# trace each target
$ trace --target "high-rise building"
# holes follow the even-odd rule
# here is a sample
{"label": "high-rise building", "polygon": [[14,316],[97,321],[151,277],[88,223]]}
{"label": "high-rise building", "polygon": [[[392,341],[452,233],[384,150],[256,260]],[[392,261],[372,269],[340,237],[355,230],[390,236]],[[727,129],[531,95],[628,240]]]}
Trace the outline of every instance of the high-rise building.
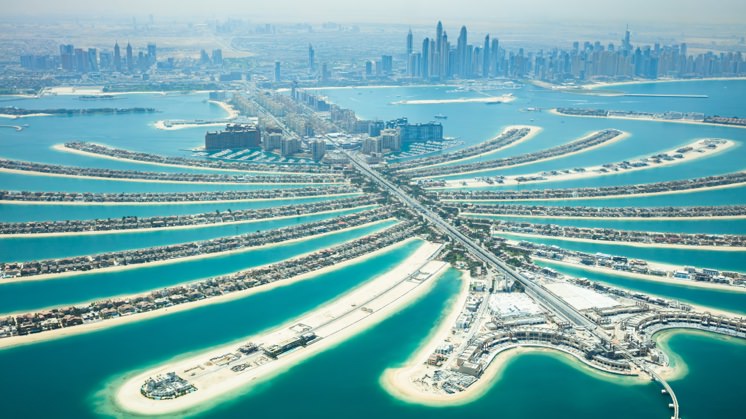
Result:
{"label": "high-rise building", "polygon": [[439,53],[442,49],[443,39],[443,26],[441,21],[438,21],[436,29],[436,49]]}
{"label": "high-rise building", "polygon": [[262,148],[266,151],[270,151],[279,150],[281,147],[283,136],[280,129],[272,128],[268,128],[266,131],[272,130],[266,134],[263,140],[262,144]]}
{"label": "high-rise building", "polygon": [[114,52],[114,59],[113,57],[114,63],[114,67],[116,71],[121,71],[122,69],[121,55],[120,48],[117,41],[116,43],[115,41]]}
{"label": "high-rise building", "polygon": [[413,35],[410,27],[407,35],[406,42],[406,54],[408,58],[413,52]]}
{"label": "high-rise building", "polygon": [[373,62],[369,60],[368,59],[365,63],[365,74],[368,78],[372,76],[373,72]]}
{"label": "high-rise building", "polygon": [[467,77],[469,74],[467,62],[468,57],[467,48],[467,30],[465,26],[462,26],[460,32],[457,43],[457,67],[455,73],[462,77]]}
{"label": "high-rise building", "polygon": [[87,65],[89,70],[95,72],[99,71],[99,67],[97,50],[94,48],[89,48],[87,52]]}
{"label": "high-rise building", "polygon": [[73,71],[75,68],[75,47],[71,44],[66,45],[60,45],[60,60],[61,68],[66,71]]}
{"label": "high-rise building", "polygon": [[261,141],[261,133],[259,128],[252,124],[228,124],[225,131],[215,132],[207,132],[205,136],[205,150],[212,150],[235,149],[256,148],[260,147]]}
{"label": "high-rise building", "polygon": [[389,129],[380,130],[380,136],[382,143],[382,148],[390,150],[392,152],[397,152],[401,150],[401,142],[400,137],[396,129]]}
{"label": "high-rise building", "polygon": [[281,156],[288,157],[300,151],[301,149],[301,144],[299,139],[293,137],[291,138],[282,138],[280,150],[281,150]]}
{"label": "high-rise building", "polygon": [[499,41],[497,38],[493,38],[491,43],[491,47],[490,58],[492,69],[492,74],[496,76],[499,75],[499,64],[500,60],[499,55]]}
{"label": "high-rise building", "polygon": [[89,71],[88,60],[88,52],[81,48],[74,48],[74,54],[75,58],[74,61],[74,69],[78,72],[82,73],[86,73]]}
{"label": "high-rise building", "polygon": [[408,123],[400,124],[396,127],[402,146],[414,142],[438,141],[443,139],[443,131],[442,124],[434,122],[426,123],[410,124]]}
{"label": "high-rise building", "polygon": [[488,78],[490,74],[490,66],[491,62],[490,57],[490,38],[488,33],[485,37],[484,46],[482,52],[482,77]]}
{"label": "high-rise building", "polygon": [[133,50],[131,45],[128,41],[128,43],[126,47],[126,53],[127,69],[131,72],[134,68],[135,62],[134,64]]}
{"label": "high-rise building", "polygon": [[393,72],[393,57],[390,55],[383,55],[381,59],[382,71],[383,75],[391,75]]}
{"label": "high-rise building", "polygon": [[212,52],[212,61],[213,65],[215,65],[219,66],[223,64],[223,60],[222,51],[221,49],[214,49]]}
{"label": "high-rise building", "polygon": [[420,66],[421,68],[421,77],[426,80],[430,78],[430,69],[429,65],[431,60],[430,53],[430,41],[427,37],[423,40],[422,47],[422,53]]}
{"label": "high-rise building", "polygon": [[149,65],[151,66],[157,63],[157,56],[156,45],[155,43],[148,43],[147,48],[147,60]]}
{"label": "high-rise building", "polygon": [[281,80],[281,65],[280,61],[275,61],[274,72],[274,81],[276,82],[280,82]]}
{"label": "high-rise building", "polygon": [[364,154],[371,155],[376,154],[380,154],[383,152],[382,141],[381,137],[370,137],[363,139],[361,152]]}
{"label": "high-rise building", "polygon": [[315,65],[315,51],[312,45],[310,44],[309,43],[308,52],[308,66],[309,72],[314,72],[316,68]]}
{"label": "high-rise building", "polygon": [[315,161],[320,161],[324,156],[326,152],[326,144],[324,140],[314,140],[309,143],[312,159]]}

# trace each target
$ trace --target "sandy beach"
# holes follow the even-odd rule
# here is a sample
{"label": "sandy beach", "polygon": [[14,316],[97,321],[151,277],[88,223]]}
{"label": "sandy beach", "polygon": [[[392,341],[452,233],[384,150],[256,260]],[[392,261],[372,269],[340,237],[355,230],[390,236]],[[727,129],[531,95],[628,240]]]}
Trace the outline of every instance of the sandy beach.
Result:
{"label": "sandy beach", "polygon": [[314,235],[255,246],[249,246],[238,249],[220,252],[202,254],[190,256],[173,258],[149,262],[108,267],[83,271],[74,271],[9,278],[0,279],[0,283],[4,284],[22,282],[46,280],[54,280],[73,276],[97,274],[152,267],[205,259],[225,256],[270,248],[316,239],[330,235],[378,225],[396,219],[390,218],[369,223]]}
{"label": "sandy beach", "polygon": [[10,200],[0,200],[0,204],[9,205],[52,205],[75,206],[147,206],[170,205],[193,205],[216,204],[229,203],[252,202],[257,202],[285,200],[296,200],[320,198],[333,198],[358,196],[363,193],[358,192],[340,194],[314,195],[291,197],[263,198],[256,198],[229,200],[186,201],[168,201],[146,202],[97,202],[75,201],[32,201]]}
{"label": "sandy beach", "polygon": [[[587,271],[642,280],[695,288],[701,288],[727,292],[742,293],[746,293],[746,287],[741,287],[724,284],[713,283],[664,277],[617,270],[610,268],[595,266],[590,266],[579,263],[574,263],[531,256],[533,260],[555,265],[563,266]],[[678,266],[649,262],[648,265],[653,268],[669,271],[682,270],[684,266]]]}
{"label": "sandy beach", "polygon": [[677,83],[679,83],[709,81],[723,81],[746,80],[744,77],[711,77],[707,78],[681,79],[668,79],[646,80],[635,80],[619,82],[596,82],[578,86],[578,88],[593,90],[608,87],[613,87],[646,84]]}
{"label": "sandy beach", "polygon": [[24,118],[37,117],[52,116],[51,114],[41,113],[36,113],[32,114],[20,115],[0,114],[0,118],[13,119],[20,119]]}
{"label": "sandy beach", "polygon": [[507,199],[444,199],[443,202],[511,202],[534,201],[585,200],[599,200],[623,198],[633,198],[664,195],[693,193],[714,190],[734,188],[746,186],[746,182],[732,184],[688,189],[635,194],[619,195],[590,196],[586,197],[581,196],[550,198],[529,198]]}
{"label": "sandy beach", "polygon": [[196,122],[190,123],[179,123],[185,121],[176,121],[178,124],[168,124],[169,121],[163,120],[156,121],[153,125],[156,129],[165,130],[176,130],[203,127],[223,127],[232,120],[236,119],[239,115],[239,112],[233,106],[221,101],[213,100],[208,100],[208,103],[214,104],[222,108],[228,115],[221,121],[214,121],[203,123]]}
{"label": "sandy beach", "polygon": [[186,225],[132,229],[91,231],[69,232],[33,233],[11,234],[0,234],[0,239],[5,238],[34,238],[57,237],[92,235],[140,233],[159,231],[165,231],[206,228],[224,226],[255,223],[294,218],[303,218],[316,215],[321,215],[341,212],[372,209],[378,205],[367,205],[362,206],[307,213],[296,215],[288,215],[275,217],[217,223]]}
{"label": "sandy beach", "polygon": [[659,248],[693,250],[709,250],[716,251],[737,252],[746,251],[746,247],[737,247],[715,246],[705,245],[701,246],[695,245],[668,244],[648,243],[613,241],[596,240],[570,237],[550,236],[535,234],[510,232],[504,231],[496,231],[497,235],[504,234],[514,236],[541,239],[559,240],[586,243],[615,245],[636,247]]}
{"label": "sandy beach", "polygon": [[503,95],[503,96],[471,98],[443,99],[434,99],[412,100],[403,100],[390,103],[393,105],[418,105],[441,104],[466,103],[509,103],[517,99],[515,96],[509,95]]}
{"label": "sandy beach", "polygon": [[[210,349],[198,355],[176,360],[128,378],[113,395],[115,404],[125,411],[140,414],[170,414],[188,410],[210,401],[218,401],[258,383],[263,382],[283,372],[323,351],[333,347],[368,329],[424,295],[434,285],[436,277],[445,271],[448,265],[443,262],[428,262],[428,258],[435,254],[441,245],[427,242],[412,255],[392,270],[360,286],[332,301],[298,318],[272,330],[242,339],[231,344]],[[194,365],[206,365],[205,361],[235,350],[243,342],[249,341],[261,343],[274,342],[290,334],[290,328],[300,324],[315,328],[315,333],[322,339],[304,348],[296,350],[240,373],[234,373],[227,369],[211,369],[209,374],[194,377],[184,371],[194,371]],[[176,399],[157,401],[143,397],[140,393],[140,387],[147,378],[173,370],[194,382],[198,390]],[[427,279],[418,284],[406,281],[403,288],[390,295],[387,287],[403,287],[396,284],[418,269],[426,269],[431,273]],[[353,309],[349,307],[365,307],[369,311]]]}
{"label": "sandy beach", "polygon": [[[630,137],[630,133],[621,130],[621,134],[608,141],[596,145],[572,152],[550,157],[542,158],[533,161],[492,168],[480,169],[442,175],[429,176],[414,178],[412,179],[436,179],[446,177],[460,176],[475,173],[479,173],[502,170],[512,168],[535,164],[563,158],[590,151],[610,145]],[[570,141],[564,144],[566,144],[584,139],[596,134],[598,132],[593,132],[581,137]]]}
{"label": "sandy beach", "polygon": [[525,136],[519,140],[511,144],[476,155],[434,164],[430,165],[425,165],[402,170],[402,172],[406,172],[419,169],[435,167],[457,163],[469,160],[474,160],[483,157],[490,156],[501,151],[505,150],[520,144],[538,135],[542,130],[542,128],[537,126],[519,125],[511,125],[504,128],[502,132],[495,136],[490,141],[502,135],[503,133],[512,129],[520,129],[527,128],[531,131]]}
{"label": "sandy beach", "polygon": [[667,123],[687,124],[692,125],[700,125],[720,127],[746,129],[746,126],[721,124],[688,120],[679,120],[661,119],[650,117],[630,117],[611,115],[613,116],[578,115],[570,115],[561,113],[555,108],[547,111],[551,114],[563,117],[588,118],[607,119],[627,120],[634,121],[660,122]]}
{"label": "sandy beach", "polygon": [[171,314],[194,309],[209,305],[223,303],[247,297],[256,294],[269,291],[279,287],[289,286],[295,283],[327,273],[353,264],[360,263],[386,252],[399,248],[416,239],[411,238],[367,254],[363,256],[301,275],[276,281],[271,283],[206,299],[181,304],[174,306],[96,322],[23,336],[16,336],[0,339],[0,350],[17,346],[30,344],[72,336],[109,328]]}
{"label": "sandy beach", "polygon": [[[698,150],[683,154],[683,158],[670,160],[664,160],[659,163],[650,161],[651,156],[626,159],[633,163],[645,159],[648,165],[640,167],[621,168],[617,170],[608,169],[601,165],[585,167],[583,172],[559,173],[555,175],[538,172],[534,173],[505,176],[502,184],[491,184],[479,179],[446,180],[446,185],[427,189],[450,189],[468,187],[508,186],[526,184],[552,182],[569,181],[621,174],[676,165],[690,162],[719,154],[737,146],[736,141],[726,140],[715,149],[706,148],[704,142],[707,140],[698,140],[686,145],[678,147],[667,151],[654,153],[655,155],[663,153],[670,155],[676,154],[676,150],[685,147],[692,147]],[[542,177],[543,179],[518,182],[518,177]],[[611,164],[620,164],[620,161]]]}
{"label": "sandy beach", "polygon": [[[279,175],[284,174],[289,174],[289,172],[280,172],[242,169],[238,168],[234,169],[202,167],[198,166],[163,163],[137,160],[94,153],[66,147],[64,144],[57,144],[51,147],[51,148],[57,151],[81,155],[89,157],[139,164],[163,167],[170,167],[187,169],[192,170],[200,170],[214,172],[245,173],[268,174],[275,174]],[[96,143],[92,143],[100,146],[109,147],[107,145]],[[300,172],[292,174],[302,174],[305,172]]]}
{"label": "sandy beach", "polygon": [[509,363],[522,355],[533,353],[539,353],[556,356],[575,368],[587,374],[592,374],[596,377],[618,383],[621,376],[629,383],[641,384],[649,382],[637,376],[625,374],[617,374],[604,370],[600,370],[576,354],[561,348],[540,344],[528,343],[524,344],[520,343],[504,348],[494,357],[479,379],[464,391],[452,394],[445,394],[428,391],[417,385],[412,381],[412,377],[418,372],[426,371],[426,366],[408,364],[403,368],[386,370],[380,380],[381,385],[390,395],[406,402],[435,407],[441,407],[465,405],[481,398],[498,382]]}
{"label": "sandy beach", "polygon": [[[286,185],[290,184],[295,185],[315,185],[320,183],[307,181],[301,182],[284,182],[280,183],[274,182],[216,182],[194,181],[165,180],[155,179],[141,179],[95,176],[75,175],[60,173],[49,173],[30,170],[23,170],[0,168],[0,173],[5,173],[36,176],[58,177],[80,179],[102,180],[111,182],[115,181],[143,183],[178,184],[222,185]],[[345,182],[324,182],[323,185],[339,185]]]}
{"label": "sandy beach", "polygon": [[477,213],[467,212],[461,212],[460,215],[474,217],[518,218],[541,219],[556,219],[579,220],[597,220],[612,221],[616,220],[623,221],[698,221],[714,219],[721,220],[725,220],[746,219],[746,215],[724,216],[703,216],[699,217],[695,216],[685,217],[595,217],[573,216],[537,215],[503,214]]}

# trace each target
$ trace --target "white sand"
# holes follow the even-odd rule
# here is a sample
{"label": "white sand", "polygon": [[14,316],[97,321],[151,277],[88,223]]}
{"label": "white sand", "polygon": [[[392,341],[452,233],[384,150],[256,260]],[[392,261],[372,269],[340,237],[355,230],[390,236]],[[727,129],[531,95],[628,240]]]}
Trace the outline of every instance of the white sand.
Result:
{"label": "white sand", "polygon": [[0,114],[0,118],[13,119],[20,119],[24,118],[37,117],[52,116],[51,114],[41,113],[36,113],[32,114],[20,115]]}
{"label": "white sand", "polygon": [[349,192],[351,193],[320,195],[315,195],[291,197],[265,198],[252,198],[246,199],[224,200],[188,201],[180,201],[134,202],[96,202],[74,201],[31,201],[9,200],[0,200],[0,204],[11,205],[53,205],[86,206],[146,206],[169,205],[193,205],[216,204],[229,203],[252,202],[277,201],[278,200],[295,200],[319,198],[324,198],[349,197],[363,194],[359,192]]}
{"label": "white sand", "polygon": [[619,116],[615,115],[607,116],[585,115],[570,115],[558,112],[556,109],[552,109],[547,112],[556,115],[566,117],[589,118],[612,119],[638,121],[658,122],[683,124],[712,126],[730,128],[739,128],[744,129],[746,126],[736,125],[720,124],[701,121],[685,120],[676,120],[664,119],[642,116],[638,117],[628,116]]}
{"label": "white sand", "polygon": [[[209,401],[226,396],[239,390],[245,391],[247,386],[268,380],[316,354],[328,349],[373,326],[421,296],[433,286],[436,277],[445,270],[447,264],[443,262],[428,262],[428,258],[435,254],[441,245],[426,242],[416,253],[388,272],[321,307],[272,331],[243,339],[239,342],[211,349],[206,353],[169,363],[130,378],[119,388],[115,396],[115,403],[125,411],[141,414],[170,414],[184,411]],[[316,333],[321,339],[304,348],[294,350],[275,360],[271,360],[260,366],[249,368],[240,373],[234,373],[228,368],[217,368],[208,360],[235,350],[242,343],[248,341],[266,345],[280,341],[296,334],[287,329],[299,323],[314,328]],[[171,400],[152,400],[140,395],[140,387],[147,378],[173,370],[194,384],[198,391]],[[401,281],[422,267],[433,273],[423,282]],[[197,367],[210,369],[207,373],[195,376],[185,372]],[[238,362],[246,362],[246,356]]]}
{"label": "white sand", "polygon": [[115,266],[84,271],[74,271],[8,278],[0,279],[0,283],[5,284],[18,282],[22,282],[59,279],[74,276],[96,274],[152,267],[225,256],[269,248],[316,239],[330,235],[373,226],[394,220],[394,218],[390,218],[369,223],[314,235],[255,246],[249,246],[227,251],[172,258],[168,259],[149,262]]}
{"label": "white sand", "polygon": [[[378,255],[401,247],[415,239],[411,238],[406,240],[350,260],[331,266],[286,279],[278,279],[277,281],[244,290],[164,308],[96,322],[23,336],[17,336],[0,339],[0,349],[24,345],[87,333],[108,328],[145,320],[157,317],[194,309],[205,306],[223,303],[243,298],[280,287],[288,286],[300,281],[315,277],[354,264],[363,262]],[[311,253],[296,256],[295,258],[300,258]]]}
{"label": "white sand", "polygon": [[[446,177],[460,176],[475,173],[479,173],[503,170],[522,166],[535,164],[558,159],[566,158],[570,156],[590,151],[616,143],[631,136],[628,132],[621,131],[621,133],[612,139],[596,145],[572,152],[544,158],[542,158],[528,162],[513,164],[505,166],[479,169],[447,174],[414,178],[414,180],[421,179],[436,179]],[[564,144],[567,144],[587,138],[597,134],[599,132],[597,131]]]}
{"label": "white sand", "polygon": [[512,129],[520,129],[527,128],[531,131],[526,136],[515,142],[502,147],[472,156],[462,158],[434,164],[415,167],[402,170],[402,172],[406,172],[426,168],[436,167],[446,165],[450,165],[469,160],[475,160],[479,158],[489,156],[522,143],[538,135],[542,130],[542,128],[537,126],[517,125],[511,125],[504,128],[503,131],[492,139],[493,140],[503,134],[503,133]]}
{"label": "white sand", "polygon": [[67,232],[31,233],[11,234],[0,234],[0,238],[28,238],[57,237],[91,235],[120,234],[127,233],[140,233],[169,230],[195,229],[254,223],[264,222],[292,218],[304,218],[316,215],[320,215],[348,211],[372,209],[375,205],[360,206],[308,213],[297,214],[257,219],[199,224],[158,227],[131,229],[105,230]]}
{"label": "white sand", "polygon": [[[579,269],[586,271],[612,275],[668,284],[688,287],[709,289],[719,291],[742,293],[746,293],[746,287],[733,286],[731,285],[680,279],[676,279],[672,277],[667,277],[616,270],[611,268],[596,266],[590,266],[579,263],[542,258],[535,256],[530,256],[534,260],[552,264]],[[649,267],[671,272],[678,270],[683,270],[683,266],[678,266],[648,262]]]}
{"label": "white sand", "polygon": [[337,185],[345,183],[343,182],[324,182],[322,183],[309,181],[297,182],[283,182],[279,183],[275,182],[216,182],[194,181],[169,180],[153,179],[141,179],[114,177],[93,176],[81,175],[75,175],[60,173],[50,173],[31,170],[20,170],[16,169],[0,168],[0,173],[6,173],[35,176],[60,177],[67,178],[82,179],[103,180],[113,182],[119,181],[126,182],[149,183],[182,184],[220,185],[286,185],[290,184],[295,185],[314,185],[318,184],[329,185]]}
{"label": "white sand", "polygon": [[[715,155],[735,147],[737,143],[731,140],[726,140],[715,149],[706,148],[704,142],[707,140],[698,140],[688,144],[663,152],[658,152],[654,155],[663,154],[671,155],[676,154],[676,150],[683,147],[691,147],[695,149],[684,154],[682,159],[663,160],[659,163],[652,162],[649,157],[630,158],[626,160],[632,163],[645,159],[648,166],[608,169],[600,165],[585,167],[585,172],[576,172],[552,174],[540,172],[506,176],[501,184],[492,184],[476,178],[468,179],[446,180],[446,185],[427,189],[448,189],[470,187],[508,186],[517,185],[550,182],[569,181],[627,173],[676,165],[690,162]],[[519,182],[518,177],[540,177],[544,179]],[[614,162],[615,166],[621,162]]]}
{"label": "white sand", "polygon": [[[51,148],[57,151],[81,155],[89,157],[105,159],[124,162],[165,167],[173,167],[194,170],[215,171],[219,172],[242,173],[269,174],[276,175],[291,174],[296,175],[311,174],[306,172],[290,173],[292,172],[282,172],[255,170],[250,170],[239,168],[232,169],[226,168],[219,168],[203,167],[195,165],[191,165],[173,164],[138,160],[95,153],[66,147],[64,144],[57,144],[51,147]],[[91,143],[106,147],[106,145],[95,143]]]}
{"label": "white sand", "polygon": [[503,95],[503,96],[471,98],[445,99],[435,99],[413,100],[403,100],[390,103],[393,105],[417,105],[440,104],[463,103],[508,103],[516,100],[516,97],[509,95]]}
{"label": "white sand", "polygon": [[558,240],[587,243],[616,245],[636,247],[659,248],[698,250],[709,250],[718,251],[737,252],[746,251],[746,247],[730,246],[694,245],[646,243],[588,239],[582,238],[554,236],[547,236],[538,234],[520,233],[505,231],[497,231],[496,229],[495,233],[521,237]]}
{"label": "white sand", "polygon": [[740,182],[731,184],[687,189],[683,190],[676,190],[656,192],[621,195],[588,196],[588,197],[579,196],[575,197],[541,198],[529,198],[507,199],[443,199],[442,202],[511,202],[534,201],[547,201],[570,200],[598,200],[624,198],[633,198],[664,195],[693,193],[713,190],[734,188],[746,186],[746,182]]}

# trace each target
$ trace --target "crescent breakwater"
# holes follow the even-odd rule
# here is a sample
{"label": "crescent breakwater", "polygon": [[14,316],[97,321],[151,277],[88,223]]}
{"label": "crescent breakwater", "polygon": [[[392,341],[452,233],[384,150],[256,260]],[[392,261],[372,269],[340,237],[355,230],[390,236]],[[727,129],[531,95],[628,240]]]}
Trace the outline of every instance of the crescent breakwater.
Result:
{"label": "crescent breakwater", "polygon": [[9,223],[0,223],[0,237],[41,237],[57,235],[127,233],[131,232],[186,228],[208,227],[217,225],[234,224],[270,219],[275,219],[308,215],[362,207],[373,205],[381,202],[382,198],[378,194],[294,205],[290,205],[254,210],[230,210],[222,212],[217,211],[204,213],[183,215],[146,217],[129,217],[101,219],[27,222]]}
{"label": "crescent breakwater", "polygon": [[0,263],[0,284],[5,280],[24,280],[47,279],[83,273],[100,272],[106,270],[118,270],[134,268],[148,264],[182,260],[186,258],[202,258],[230,252],[237,252],[260,246],[324,234],[391,218],[395,216],[395,211],[387,206],[368,210],[329,219],[295,225],[278,229],[232,236],[225,236],[214,239],[154,247],[82,256],[34,261]]}
{"label": "crescent breakwater", "polygon": [[532,134],[538,133],[541,128],[526,126],[517,126],[515,127],[510,127],[497,136],[485,142],[460,150],[440,155],[415,159],[390,165],[390,170],[395,171],[408,171],[422,169],[426,167],[444,164],[453,163],[457,161],[475,157],[485,154],[490,154],[517,144],[525,140]]}
{"label": "crescent breakwater", "polygon": [[705,115],[701,113],[681,112],[675,112],[671,111],[662,113],[657,113],[634,111],[623,111],[599,109],[573,108],[559,108],[549,111],[555,114],[565,116],[602,118],[636,120],[696,124],[722,126],[726,126],[740,128],[746,128],[746,118],[731,117],[711,116]]}
{"label": "crescent breakwater", "polygon": [[166,156],[148,153],[131,151],[88,142],[68,142],[61,146],[55,146],[56,150],[75,152],[81,152],[92,156],[157,165],[197,169],[235,171],[290,173],[337,174],[341,171],[333,166],[323,165],[277,164],[234,162],[229,161],[197,159],[172,156]]}
{"label": "crescent breakwater", "polygon": [[514,167],[561,157],[576,153],[587,151],[594,148],[599,147],[624,138],[627,134],[622,131],[614,129],[608,129],[596,132],[575,141],[547,149],[506,158],[447,166],[438,166],[401,173],[415,179],[447,176],[480,172],[510,167]]}
{"label": "crescent breakwater", "polygon": [[514,205],[481,205],[465,203],[460,203],[455,206],[459,211],[460,215],[471,216],[501,216],[535,218],[567,218],[580,219],[584,218],[605,219],[651,219],[682,219],[705,218],[741,218],[746,217],[746,205],[682,207],[600,207],[574,206],[552,206]]}
{"label": "crescent breakwater", "polygon": [[0,159],[0,171],[15,173],[48,176],[55,176],[141,182],[177,183],[228,184],[273,184],[288,183],[299,184],[322,183],[343,183],[344,179],[338,176],[308,174],[308,175],[275,174],[253,175],[230,175],[162,172],[149,172],[129,170],[117,170],[98,168],[90,168],[56,165],[13,160]]}
{"label": "crescent breakwater", "polygon": [[705,249],[724,251],[746,251],[746,236],[738,235],[695,234],[675,233],[664,233],[640,231],[632,231],[603,228],[589,228],[548,224],[538,224],[523,222],[475,220],[475,224],[483,221],[490,227],[492,234],[513,234],[517,235],[566,239],[576,241],[605,242],[642,246]]}
{"label": "crescent breakwater", "polygon": [[153,108],[134,107],[132,108],[89,108],[71,109],[61,108],[53,109],[31,110],[14,107],[0,107],[0,114],[5,115],[10,118],[16,118],[28,116],[34,116],[45,115],[43,116],[60,115],[70,116],[79,115],[112,114],[147,113],[153,113],[158,112]]}
{"label": "crescent breakwater", "polygon": [[356,194],[360,193],[359,189],[351,185],[332,185],[323,187],[310,186],[299,188],[275,189],[248,191],[219,191],[197,192],[153,193],[108,193],[62,192],[0,191],[0,203],[8,204],[13,203],[19,204],[84,205],[98,204],[105,205],[164,205],[210,203],[253,201],[293,199],[321,197],[332,197]]}
{"label": "crescent breakwater", "polygon": [[259,287],[266,288],[285,282],[291,282],[303,275],[326,268],[332,267],[409,239],[421,229],[420,221],[406,220],[379,232],[307,255],[260,267],[140,294],[36,312],[0,317],[0,348],[15,346],[98,329],[126,321],[135,321],[148,315],[163,315],[177,311],[232,298],[239,298]]}
{"label": "crescent breakwater", "polygon": [[480,190],[464,191],[428,191],[431,195],[435,196],[440,200],[450,201],[457,200],[471,201],[556,200],[604,198],[639,196],[688,192],[707,189],[742,186],[746,183],[746,172],[736,172],[729,174],[690,179],[641,184],[615,186],[592,188],[540,189],[513,191],[484,191]]}
{"label": "crescent breakwater", "polygon": [[732,291],[746,292],[746,277],[743,273],[690,266],[678,266],[655,263],[646,260],[629,258],[624,256],[597,253],[593,254],[585,252],[570,250],[538,243],[508,240],[504,244],[512,250],[528,254],[533,258],[553,263],[559,263],[599,271],[611,272],[621,275],[644,279],[662,279],[669,283]]}

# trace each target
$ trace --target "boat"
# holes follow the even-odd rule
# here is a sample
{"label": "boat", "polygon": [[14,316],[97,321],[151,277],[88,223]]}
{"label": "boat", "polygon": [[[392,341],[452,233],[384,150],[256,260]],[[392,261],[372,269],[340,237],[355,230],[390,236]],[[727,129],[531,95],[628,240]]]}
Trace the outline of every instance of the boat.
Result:
{"label": "boat", "polygon": [[448,116],[443,114],[436,114],[433,118],[440,119],[444,120],[448,118]]}

